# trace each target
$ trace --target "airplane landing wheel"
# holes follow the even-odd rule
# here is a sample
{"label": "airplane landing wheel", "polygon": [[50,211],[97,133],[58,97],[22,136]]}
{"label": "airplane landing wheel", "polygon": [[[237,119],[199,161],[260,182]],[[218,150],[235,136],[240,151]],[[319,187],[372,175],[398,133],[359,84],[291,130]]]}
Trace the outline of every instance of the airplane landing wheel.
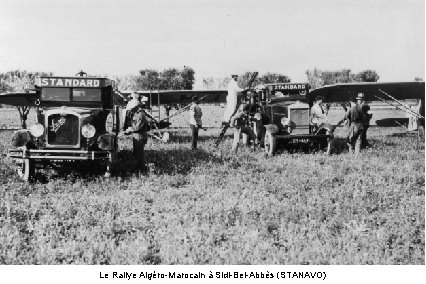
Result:
{"label": "airplane landing wheel", "polygon": [[264,145],[265,153],[267,156],[268,157],[272,157],[276,149],[276,138],[271,132],[267,131],[265,135],[265,140]]}
{"label": "airplane landing wheel", "polygon": [[27,159],[23,159],[23,162],[18,170],[18,175],[22,180],[26,182],[30,181],[33,177],[35,173],[35,167],[34,160]]}

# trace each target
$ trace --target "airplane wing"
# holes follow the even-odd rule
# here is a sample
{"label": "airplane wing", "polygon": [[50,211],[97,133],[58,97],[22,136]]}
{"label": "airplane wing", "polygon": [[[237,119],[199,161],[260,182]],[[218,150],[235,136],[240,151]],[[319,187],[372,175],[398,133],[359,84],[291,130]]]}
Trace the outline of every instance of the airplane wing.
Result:
{"label": "airplane wing", "polygon": [[378,101],[378,97],[387,100],[391,100],[379,90],[381,90],[398,100],[413,99],[421,99],[423,102],[425,98],[425,82],[389,82],[385,83],[371,82],[364,82],[362,83],[345,83],[325,86],[315,89],[310,92],[310,96],[313,100],[317,96],[323,96],[325,102],[347,102],[352,98],[356,97],[358,93],[364,93],[366,101]]}
{"label": "airplane wing", "polygon": [[35,100],[38,98],[35,92],[31,92],[27,93],[6,93],[0,94],[0,104],[4,104],[12,106],[34,106]]}
{"label": "airplane wing", "polygon": [[[188,104],[192,102],[192,97],[196,96],[204,99],[199,103],[204,104],[217,104],[226,102],[227,90],[165,90],[163,91],[138,91],[139,94],[146,96],[152,105],[159,105],[182,104]],[[128,97],[130,94],[130,92],[121,92]]]}

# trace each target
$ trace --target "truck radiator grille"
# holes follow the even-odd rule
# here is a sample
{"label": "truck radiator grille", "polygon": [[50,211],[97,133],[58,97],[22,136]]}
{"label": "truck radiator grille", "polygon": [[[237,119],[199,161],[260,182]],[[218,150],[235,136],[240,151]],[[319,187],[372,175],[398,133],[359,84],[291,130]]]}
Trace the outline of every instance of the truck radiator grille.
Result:
{"label": "truck radiator grille", "polygon": [[67,146],[74,147],[79,144],[80,134],[80,130],[79,119],[77,116],[70,114],[51,114],[48,118],[47,143],[52,146]]}
{"label": "truck radiator grille", "polygon": [[292,133],[293,134],[309,134],[309,109],[291,109],[290,111],[290,115],[291,121],[295,123],[296,126]]}

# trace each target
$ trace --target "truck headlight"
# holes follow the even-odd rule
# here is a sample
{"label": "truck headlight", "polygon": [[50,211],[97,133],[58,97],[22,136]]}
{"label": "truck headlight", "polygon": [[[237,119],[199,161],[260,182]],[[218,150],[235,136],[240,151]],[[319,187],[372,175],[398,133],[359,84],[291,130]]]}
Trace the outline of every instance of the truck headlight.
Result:
{"label": "truck headlight", "polygon": [[83,137],[88,138],[86,139],[91,138],[95,135],[96,131],[95,127],[93,125],[89,124],[85,124],[82,128],[81,130]]}
{"label": "truck headlight", "polygon": [[37,138],[43,135],[44,131],[44,126],[42,124],[38,123],[36,124],[35,124],[30,127],[30,131],[31,135]]}

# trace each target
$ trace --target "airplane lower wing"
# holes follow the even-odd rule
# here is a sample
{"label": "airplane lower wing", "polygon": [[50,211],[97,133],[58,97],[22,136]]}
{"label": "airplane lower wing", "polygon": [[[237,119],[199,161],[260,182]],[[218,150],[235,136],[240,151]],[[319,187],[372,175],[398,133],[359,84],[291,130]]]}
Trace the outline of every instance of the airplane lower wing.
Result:
{"label": "airplane lower wing", "polygon": [[8,93],[0,94],[0,104],[3,104],[13,106],[34,106],[36,99],[38,98],[36,93],[34,92],[30,92],[28,93]]}
{"label": "airplane lower wing", "polygon": [[391,100],[383,92],[388,94],[398,100],[417,99],[424,101],[425,97],[425,82],[389,82],[385,83],[371,82],[365,82],[363,83],[346,83],[324,86],[311,91],[310,95],[313,99],[317,96],[323,96],[325,102],[346,102],[350,100],[350,98],[355,98],[358,93],[364,93],[366,101],[378,101],[378,97],[387,100]]}
{"label": "airplane lower wing", "polygon": [[[188,104],[192,102],[192,97],[196,96],[204,99],[199,103],[203,104],[207,104],[226,103],[227,90],[165,90],[163,91],[138,91],[138,93],[143,95],[147,97],[149,101],[152,105],[159,105],[182,104]],[[131,92],[122,92],[123,95],[129,96]]]}

